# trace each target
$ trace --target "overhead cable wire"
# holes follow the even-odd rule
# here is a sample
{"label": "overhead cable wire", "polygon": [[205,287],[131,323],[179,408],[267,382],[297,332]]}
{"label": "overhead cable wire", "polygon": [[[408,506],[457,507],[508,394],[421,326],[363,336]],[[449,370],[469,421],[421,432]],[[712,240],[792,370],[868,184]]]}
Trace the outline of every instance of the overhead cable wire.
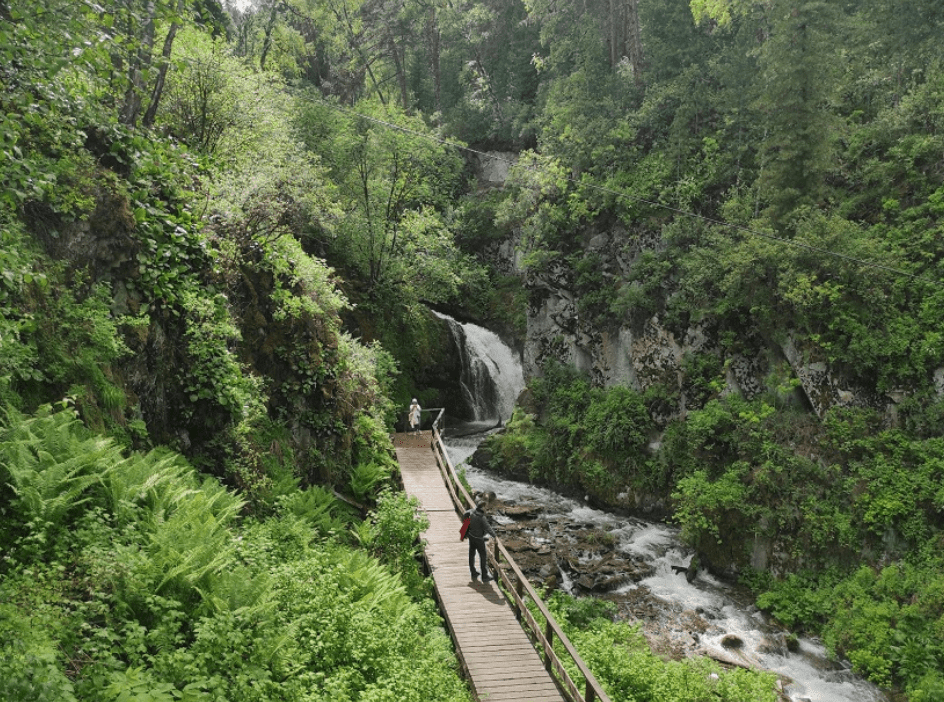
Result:
{"label": "overhead cable wire", "polygon": [[[682,209],[593,183],[579,181],[570,174],[564,178],[576,186],[581,186],[620,198],[644,204],[690,218],[700,220],[709,224],[741,232],[748,235],[765,239],[795,248],[825,255],[851,263],[861,267],[872,268],[940,287],[944,287],[944,282],[928,278],[880,263],[859,258],[797,240],[780,237],[751,228]],[[375,117],[320,99],[319,102],[330,109],[392,129],[492,160],[504,162],[511,166],[517,165],[516,161],[491,153],[485,152],[457,143],[436,135],[423,132]],[[528,166],[529,170],[537,171],[539,166]]]}

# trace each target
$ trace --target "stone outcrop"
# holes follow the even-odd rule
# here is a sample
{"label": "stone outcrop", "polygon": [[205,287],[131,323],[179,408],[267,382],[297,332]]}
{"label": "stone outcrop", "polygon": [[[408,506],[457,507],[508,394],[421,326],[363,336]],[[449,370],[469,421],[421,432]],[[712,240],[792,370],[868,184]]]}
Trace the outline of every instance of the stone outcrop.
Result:
{"label": "stone outcrop", "polygon": [[[507,246],[500,250],[510,255],[504,265],[517,270],[530,292],[523,356],[526,377],[534,376],[548,359],[554,359],[587,372],[598,386],[624,385],[642,392],[657,386],[666,390],[668,395],[679,398],[674,407],[665,407],[655,421],[664,423],[698,406],[686,383],[684,361],[698,354],[713,354],[725,371],[726,393],[737,393],[751,400],[767,389],[768,375],[780,368],[799,381],[796,398],[821,418],[833,407],[870,407],[886,413],[894,422],[894,407],[905,393],[878,394],[874,389],[858,386],[844,370],[829,362],[825,351],[809,338],[785,329],[782,339],[765,339],[747,329],[738,340],[739,352],[728,351],[709,319],[690,323],[682,329],[665,323],[659,311],[632,313],[632,321],[604,328],[580,315],[580,299],[572,270],[558,261],[537,272],[520,269],[520,253]],[[588,235],[587,250],[597,255],[604,280],[625,280],[640,253],[662,246],[656,235],[638,235],[614,227],[613,231]],[[944,368],[935,374],[936,393],[944,397]]]}
{"label": "stone outcrop", "polygon": [[472,166],[474,170],[480,187],[501,187],[508,178],[509,172],[518,159],[518,154],[510,152],[491,152],[489,153],[477,153],[472,156]]}
{"label": "stone outcrop", "polygon": [[569,590],[575,594],[602,594],[611,592],[624,585],[642,580],[653,573],[653,567],[639,558],[617,551],[615,541],[606,531],[581,522],[556,516],[551,522],[543,514],[543,508],[536,504],[513,504],[491,499],[488,511],[493,515],[497,531],[504,545],[528,579],[535,583],[559,587],[561,574],[567,579]]}

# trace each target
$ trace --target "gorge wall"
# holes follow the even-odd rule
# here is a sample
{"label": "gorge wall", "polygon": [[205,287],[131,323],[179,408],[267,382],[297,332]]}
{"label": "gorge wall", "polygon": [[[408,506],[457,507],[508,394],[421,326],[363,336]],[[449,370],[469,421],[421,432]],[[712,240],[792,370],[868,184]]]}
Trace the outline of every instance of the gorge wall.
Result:
{"label": "gorge wall", "polygon": [[[842,368],[830,363],[826,352],[812,339],[786,328],[778,339],[764,338],[748,329],[738,341],[738,353],[727,351],[711,318],[696,322],[681,329],[665,323],[658,312],[642,317],[635,315],[632,323],[601,325],[580,315],[575,271],[561,263],[536,271],[524,268],[515,233],[488,253],[494,265],[505,272],[520,276],[530,294],[526,336],[523,342],[523,364],[526,378],[538,374],[543,363],[553,359],[587,372],[598,386],[625,385],[643,393],[656,385],[668,389],[678,402],[663,409],[663,416],[655,418],[662,424],[685,413],[693,404],[692,391],[684,369],[686,358],[700,354],[714,354],[725,371],[726,393],[737,393],[751,400],[766,389],[767,378],[774,372],[793,379],[797,389],[789,400],[805,404],[820,419],[833,407],[867,407],[885,413],[890,423],[895,422],[897,404],[909,394],[907,388],[883,393],[857,383]],[[626,280],[640,256],[661,246],[659,234],[631,232],[619,225],[608,230],[584,233],[584,251],[597,257],[605,279]],[[514,154],[498,153],[477,157],[476,168],[481,188],[502,187],[515,158]],[[938,369],[933,377],[937,396],[944,396],[944,368]],[[671,290],[663,289],[663,295],[672,295]]]}
{"label": "gorge wall", "polygon": [[[811,334],[785,327],[763,333],[747,321],[734,332],[709,315],[698,312],[686,319],[662,313],[674,293],[671,283],[657,281],[653,297],[622,315],[588,315],[582,294],[593,294],[571,262],[592,259],[598,266],[595,276],[610,290],[627,284],[640,260],[664,246],[660,233],[634,231],[617,222],[573,234],[580,240],[577,254],[557,256],[539,266],[526,266],[517,231],[487,252],[492,264],[508,275],[517,275],[528,292],[527,323],[521,346],[525,378],[538,376],[547,361],[557,361],[585,372],[597,387],[626,386],[659,399],[646,404],[656,426],[649,443],[650,455],[657,455],[667,424],[705,406],[706,398],[722,395],[736,395],[747,399],[776,397],[777,406],[792,406],[808,413],[812,425],[836,408],[867,408],[879,413],[877,422],[889,427],[897,426],[900,404],[912,394],[932,392],[944,398],[944,367],[933,373],[933,387],[914,387],[880,391],[852,369],[831,361],[826,349]],[[709,539],[698,543],[699,556],[717,572],[732,574],[744,566],[783,572],[799,566],[788,554],[795,532],[769,523],[727,521],[716,544]],[[620,493],[617,504],[606,505],[651,518],[662,518],[672,513],[670,489],[663,494]],[[901,535],[890,530],[872,544],[861,544],[842,556],[854,559],[894,551]],[[815,445],[791,438],[785,450],[802,454],[815,474],[818,464],[824,469],[810,479],[829,483],[824,464]],[[479,170],[481,187],[501,187],[501,173],[495,168]],[[483,445],[477,466],[490,466],[490,446]],[[528,465],[518,465],[518,474],[529,475]],[[714,384],[709,392],[704,387],[705,377]],[[699,376],[700,368],[711,368]]]}

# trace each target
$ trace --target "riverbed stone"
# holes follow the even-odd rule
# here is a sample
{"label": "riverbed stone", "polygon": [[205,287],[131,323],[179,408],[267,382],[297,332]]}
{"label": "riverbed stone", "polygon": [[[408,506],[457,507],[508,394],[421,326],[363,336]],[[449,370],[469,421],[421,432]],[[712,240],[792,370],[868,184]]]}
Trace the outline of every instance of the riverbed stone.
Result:
{"label": "riverbed stone", "polygon": [[542,584],[553,574],[557,579],[562,572],[570,582],[574,594],[599,594],[611,592],[629,583],[637,582],[652,574],[653,568],[639,558],[618,552],[615,540],[609,532],[586,522],[555,516],[553,523],[542,517],[540,505],[531,503],[509,504],[495,500],[489,509],[496,517],[495,527],[505,547],[512,555],[524,574],[533,583]]}

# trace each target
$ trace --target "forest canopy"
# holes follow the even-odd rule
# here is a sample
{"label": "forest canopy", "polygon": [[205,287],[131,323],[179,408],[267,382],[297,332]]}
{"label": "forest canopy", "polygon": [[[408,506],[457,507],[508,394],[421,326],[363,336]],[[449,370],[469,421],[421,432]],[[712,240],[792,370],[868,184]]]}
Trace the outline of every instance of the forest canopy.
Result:
{"label": "forest canopy", "polygon": [[[387,699],[468,699],[411,554],[417,528],[409,504],[391,492],[396,470],[388,438],[411,395],[428,405],[450,395],[450,340],[430,308],[496,327],[519,348],[531,342],[529,320],[549,294],[563,289],[574,310],[573,327],[587,339],[659,325],[681,340],[694,329],[718,341],[712,352],[682,354],[677,373],[645,387],[613,387],[564,363],[559,337],[541,348],[529,391],[489,455],[535,480],[607,501],[631,489],[658,495],[695,550],[743,567],[754,538],[786,542],[780,569],[740,570],[763,608],[791,628],[818,634],[861,674],[918,702],[944,697],[944,493],[944,369],[944,6],[937,0],[584,0],[250,0],[0,0],[0,453],[2,693],[39,699]],[[791,347],[838,375],[866,401],[831,408],[797,392],[802,380],[774,350]],[[770,367],[754,396],[731,392],[734,358]],[[583,638],[598,652],[637,638],[595,622]],[[385,519],[395,524],[398,559],[385,554],[374,526]],[[501,183],[480,177],[484,155],[509,168]],[[419,681],[408,656],[421,650],[431,675]],[[372,647],[380,664],[360,666],[361,649]],[[651,656],[633,653],[640,669],[659,665]],[[374,643],[392,629],[400,640]]]}

